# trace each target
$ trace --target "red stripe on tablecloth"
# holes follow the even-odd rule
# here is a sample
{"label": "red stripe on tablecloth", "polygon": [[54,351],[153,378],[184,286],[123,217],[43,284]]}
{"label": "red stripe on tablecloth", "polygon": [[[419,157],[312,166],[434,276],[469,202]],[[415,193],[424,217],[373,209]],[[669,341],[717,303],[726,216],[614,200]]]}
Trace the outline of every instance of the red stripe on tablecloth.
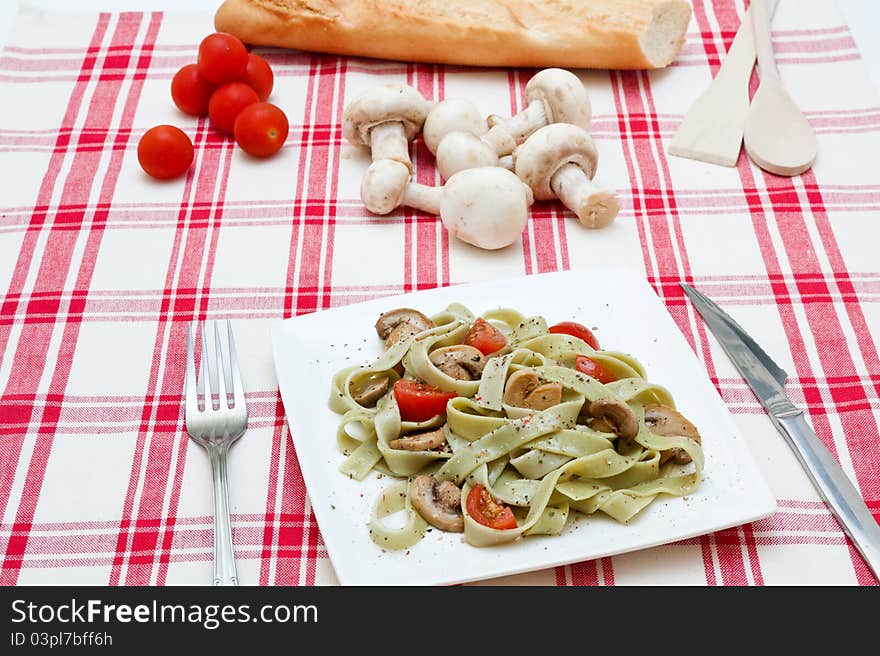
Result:
{"label": "red stripe on tablecloth", "polygon": [[[0,318],[10,317],[17,312],[19,303],[36,250],[38,238],[45,225],[49,214],[48,207],[65,160],[70,135],[61,131],[56,139],[55,147],[39,189],[36,204],[29,218],[29,229],[25,234],[4,300],[0,309]],[[0,452],[0,509],[5,513],[11,493],[18,462],[26,433],[22,431],[3,440],[3,448]],[[97,56],[87,55],[81,61],[80,75],[71,92],[70,99],[62,121],[62,125],[73,125],[80,113],[87,88],[97,63]],[[106,35],[110,20],[109,14],[99,14],[90,42],[96,48],[102,44]],[[0,326],[0,360],[6,351],[12,331],[12,322],[4,320]],[[21,393],[20,385],[25,382],[11,377],[0,401],[0,406],[7,408],[6,395]],[[19,408],[14,418],[25,425],[29,425],[35,406]],[[31,389],[35,390],[35,382],[24,391],[26,396]],[[26,536],[23,543],[15,549],[23,551],[26,541]],[[5,413],[9,419],[8,408]]]}
{"label": "red stripe on tablecloth", "polygon": [[[20,248],[18,257],[9,286],[4,295],[4,301],[0,310],[0,316],[6,316],[16,311],[18,304],[18,297],[23,289],[34,257],[39,233],[45,225],[49,214],[49,205],[68,151],[71,138],[71,134],[62,127],[54,143],[54,150],[49,162],[47,171],[42,180],[35,205],[29,218],[29,229]],[[80,113],[87,88],[92,78],[98,58],[93,54],[89,54],[81,60],[81,69],[71,93],[69,102],[62,121],[62,126],[73,126]],[[90,42],[94,48],[98,48],[105,38],[110,20],[110,14],[102,13],[97,18],[96,26]],[[0,355],[5,352],[10,336],[11,328],[0,327]],[[0,494],[8,488],[4,484],[0,489]],[[8,499],[2,498],[2,507]]]}
{"label": "red stripe on tablecloth", "polygon": [[[290,552],[293,544],[311,554],[317,547],[319,539],[316,522],[310,509],[292,441],[279,427],[273,436],[266,509],[267,528],[264,532],[260,580],[269,583],[306,583],[314,581],[315,565],[312,558],[306,558],[305,569],[301,577],[299,552]],[[332,253],[335,218],[335,203],[325,203],[315,211],[300,203],[307,213],[295,217],[290,250],[290,263],[288,273],[290,306],[285,306],[285,317],[290,313],[301,314],[330,306],[331,295]],[[332,125],[338,133],[344,100],[345,60],[313,58],[305,105],[305,124],[315,112],[315,122]],[[330,142],[335,146],[324,153],[314,147],[309,133],[304,139],[300,161],[297,196],[335,198],[338,188],[339,134]],[[303,527],[275,528],[276,519],[295,514],[306,516],[308,520]],[[319,269],[324,238],[327,248],[323,252],[324,275],[322,281]],[[310,215],[320,221],[313,225],[303,219]],[[291,283],[299,267],[299,284],[295,286]],[[277,407],[279,418],[283,420],[280,398]],[[274,581],[270,574],[274,560]],[[275,479],[282,481],[280,487]]]}
{"label": "red stripe on tablecloth", "polygon": [[[279,472],[282,479],[280,507],[281,517],[302,516],[305,520],[301,528],[291,524],[278,529],[275,574],[275,583],[309,585],[315,582],[316,552],[319,541],[317,523],[311,509],[292,439],[288,437],[282,446],[285,451],[283,471]],[[338,59],[331,68],[323,63],[318,65],[315,94],[317,109],[316,120],[340,127],[345,98],[346,59]],[[309,193],[310,197],[319,189],[329,188],[326,197],[335,198],[338,192],[340,151],[338,145],[326,150],[326,159],[319,165],[312,163],[316,172],[310,176]],[[324,270],[319,306],[322,310],[330,307],[335,221],[335,206],[327,204],[322,210],[326,248],[324,252]],[[308,238],[304,244],[303,257],[310,246]],[[320,253],[320,241],[312,247]],[[321,150],[309,149],[312,157]],[[305,312],[306,308],[298,307],[298,314]],[[334,144],[340,143],[336,138]]]}
{"label": "red stripe on tablecloth", "polygon": [[[880,429],[875,414],[869,406],[869,392],[876,396],[880,389],[880,385],[874,384],[869,390],[863,386],[829,389],[832,400],[839,413],[842,431],[861,493],[866,500],[873,501],[880,497],[880,465],[876,456],[880,448]],[[851,299],[843,303],[851,327],[855,333],[859,351],[869,371],[880,371],[880,359],[859,301],[855,296],[844,259],[825,210],[821,192],[817,189],[807,194],[807,199],[824,251],[836,273],[835,280],[842,294],[851,293]],[[845,376],[858,376],[858,370],[838,317],[834,310],[827,285],[823,283],[813,283],[819,287],[819,292],[829,295],[827,309],[816,306],[814,314],[809,312],[810,306],[804,309],[814,316],[813,335],[822,335],[817,340],[817,349],[823,371]],[[863,585],[876,585],[877,581],[851,543],[850,550],[859,583]],[[825,324],[833,318],[838,342],[826,337]],[[804,262],[804,270],[818,270],[818,261]],[[806,180],[816,182],[811,169],[802,177]],[[791,241],[790,249],[795,250],[795,242]]]}
{"label": "red stripe on tablecloth", "polygon": [[[284,480],[281,468],[282,449],[287,453],[287,442],[291,440],[291,436],[283,430],[283,425],[279,425],[274,431],[269,462],[268,485],[261,556],[260,584],[273,584],[272,575],[275,555],[278,549],[278,528],[276,518],[280,517],[279,498],[279,481]],[[308,197],[307,188],[307,173],[310,152],[309,145],[311,135],[309,129],[305,127],[300,144],[300,155],[297,173],[296,192],[285,288],[283,317],[288,317],[299,313],[295,296],[297,288],[296,281],[301,262],[298,253],[303,238],[300,233],[306,224],[304,211],[308,204],[299,200]],[[318,58],[313,56],[310,60],[309,74],[303,112],[303,126],[310,126],[317,94]],[[277,400],[276,409],[279,413],[284,412],[280,396]]]}
{"label": "red stripe on tablecloth", "polygon": [[[56,424],[59,406],[48,406],[44,409],[24,483],[24,492],[16,514],[16,525],[29,526],[33,519],[51,449],[53,433],[41,423]],[[41,376],[26,375],[46,366],[54,325],[26,325],[23,329],[9,379],[25,381],[35,392]],[[73,233],[53,233],[49,234],[35,284],[41,288],[62,287],[69,275],[79,234]],[[105,66],[112,65],[105,56],[85,120],[87,124],[108,124],[112,119],[123,79],[104,75]],[[62,191],[64,198],[88,197],[101,162],[101,153],[83,153],[77,150]],[[66,320],[49,388],[50,393],[63,396],[72,364],[81,323]],[[75,282],[76,289],[88,289],[99,247],[104,220],[100,213],[90,216],[83,214],[83,221],[89,221],[90,228]],[[16,581],[27,545],[27,537],[20,537],[8,543],[0,583],[11,584]],[[143,15],[122,13],[110,42],[133,43],[142,23]],[[111,153],[110,163],[99,193],[103,202],[109,202],[114,190],[122,159],[122,150]],[[122,124],[130,124],[134,117],[140,86],[132,84],[132,95],[123,112]],[[70,304],[73,311],[84,301],[78,300]],[[57,310],[60,315],[68,309],[59,306]],[[40,364],[33,363],[35,356]]]}
{"label": "red stripe on tablecloth", "polygon": [[291,439],[289,432],[285,430],[284,410],[280,392],[276,391],[275,398],[275,415],[281,419],[276,422],[272,435],[272,442],[267,477],[268,483],[266,509],[263,518],[263,527],[260,560],[259,585],[270,585],[270,568],[273,556],[273,548],[276,542],[275,537],[276,533],[275,508],[280,477],[274,473],[279,471],[280,457],[280,451],[286,441]]}

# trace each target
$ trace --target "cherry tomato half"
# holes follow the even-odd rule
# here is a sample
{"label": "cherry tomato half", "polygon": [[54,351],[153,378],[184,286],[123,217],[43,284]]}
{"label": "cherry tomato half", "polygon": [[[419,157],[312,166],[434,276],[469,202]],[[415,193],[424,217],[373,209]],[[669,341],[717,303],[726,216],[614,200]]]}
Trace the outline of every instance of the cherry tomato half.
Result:
{"label": "cherry tomato half", "polygon": [[256,92],[245,83],[236,81],[227,83],[218,88],[213,94],[209,102],[209,114],[212,125],[220,132],[226,134],[233,134],[235,121],[239,113],[246,107],[259,101]]}
{"label": "cherry tomato half", "polygon": [[219,84],[241,78],[245,73],[248,61],[248,53],[243,43],[236,37],[230,34],[222,33],[216,33],[206,36],[200,44],[198,52],[198,69],[202,76],[211,83]]}
{"label": "cherry tomato half", "polygon": [[393,392],[400,411],[401,418],[405,421],[412,421],[416,422],[425,421],[437,415],[445,413],[448,400],[455,397],[455,393],[444,391],[426,384],[410,380],[401,379],[395,382]]}
{"label": "cherry tomato half", "polygon": [[576,358],[576,369],[580,372],[597,380],[601,383],[606,384],[617,380],[616,375],[611,372],[600,364],[586,356],[578,355]]}
{"label": "cherry tomato half", "polygon": [[289,124],[286,116],[282,110],[276,106],[266,102],[258,102],[247,106],[239,113],[234,123],[234,132],[235,140],[242,149],[249,154],[256,157],[267,157],[278,151],[285,142],[288,136]]}
{"label": "cherry tomato half", "polygon": [[208,114],[208,107],[210,98],[216,88],[214,84],[207,81],[200,73],[196,64],[190,64],[183,67],[174,75],[171,85],[172,98],[176,106],[184,113],[197,116],[203,116]]}
{"label": "cherry tomato half", "polygon": [[193,144],[187,135],[180,129],[169,125],[160,125],[150,129],[140,139],[137,150],[138,160],[144,171],[151,176],[158,179],[170,179],[182,175],[190,166],[193,160],[194,154]]}
{"label": "cherry tomato half", "polygon": [[274,83],[274,75],[268,62],[262,56],[252,53],[248,53],[248,59],[245,72],[241,80],[253,88],[261,101],[265,101],[270,95],[272,91]]}
{"label": "cherry tomato half", "polygon": [[554,325],[549,328],[549,332],[555,334],[566,334],[582,340],[596,350],[601,349],[597,339],[590,329],[579,323],[571,321],[565,321]]}
{"label": "cherry tomato half", "polygon": [[507,342],[506,338],[503,333],[490,323],[482,318],[477,318],[468,331],[465,336],[464,343],[477,349],[485,355],[492,354],[503,348]]}
{"label": "cherry tomato half", "polygon": [[479,523],[490,528],[498,530],[513,529],[517,528],[516,520],[509,506],[496,500],[483,485],[477,484],[469,492],[466,501],[467,512],[470,517]]}

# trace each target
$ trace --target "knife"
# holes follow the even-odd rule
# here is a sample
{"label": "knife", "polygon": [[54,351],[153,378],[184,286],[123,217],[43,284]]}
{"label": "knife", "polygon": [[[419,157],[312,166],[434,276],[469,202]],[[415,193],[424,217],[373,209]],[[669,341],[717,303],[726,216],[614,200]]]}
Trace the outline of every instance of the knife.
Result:
{"label": "knife", "polygon": [[859,493],[830,451],[824,446],[806,420],[803,412],[791,402],[783,388],[788,376],[746,332],[740,325],[705,295],[685,283],[680,284],[731,360],[769,414],[774,425],[786,440],[832,513],[863,557],[874,576],[880,580],[880,527]]}

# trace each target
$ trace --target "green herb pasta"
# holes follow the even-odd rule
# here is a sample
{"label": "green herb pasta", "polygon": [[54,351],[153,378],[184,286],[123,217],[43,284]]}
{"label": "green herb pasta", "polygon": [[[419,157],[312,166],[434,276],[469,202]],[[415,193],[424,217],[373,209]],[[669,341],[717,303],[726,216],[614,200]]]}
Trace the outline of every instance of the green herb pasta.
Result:
{"label": "green herb pasta", "polygon": [[[338,448],[346,456],[339,471],[358,481],[375,471],[398,479],[378,498],[369,524],[372,540],[384,550],[408,549],[422,538],[429,524],[446,531],[461,531],[469,544],[480,547],[506,543],[528,535],[557,535],[563,531],[571,513],[603,513],[625,524],[661,494],[680,496],[694,492],[701,479],[703,457],[698,430],[677,411],[669,390],[648,382],[642,364],[626,354],[595,349],[579,337],[550,330],[543,316],[527,317],[512,309],[492,309],[478,318],[467,308],[455,303],[431,318],[407,307],[382,314],[375,327],[387,351],[370,365],[345,368],[333,377],[329,406],[342,417],[337,433]],[[402,526],[391,529],[382,520],[401,511],[407,516]]]}

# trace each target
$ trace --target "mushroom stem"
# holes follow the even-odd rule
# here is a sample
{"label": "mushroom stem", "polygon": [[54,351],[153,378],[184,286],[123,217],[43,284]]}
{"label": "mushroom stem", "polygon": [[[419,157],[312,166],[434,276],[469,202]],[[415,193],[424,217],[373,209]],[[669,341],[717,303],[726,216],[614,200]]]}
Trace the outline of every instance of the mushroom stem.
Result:
{"label": "mushroom stem", "polygon": [[373,161],[385,159],[393,160],[402,163],[411,171],[412,165],[409,155],[408,142],[403,124],[398,121],[387,121],[374,126],[369,130],[372,156]]}
{"label": "mushroom stem", "polygon": [[443,187],[434,187],[413,182],[410,182],[406,188],[402,204],[417,209],[436,215],[440,215],[440,205],[443,189]]}
{"label": "mushroom stem", "polygon": [[504,119],[494,115],[489,117],[488,121],[492,128],[499,127],[509,134],[517,144],[522,143],[527,137],[538,129],[548,124],[548,119],[543,102],[539,100],[532,100],[525,109],[509,119]]}
{"label": "mushroom stem", "polygon": [[583,225],[589,228],[601,228],[610,224],[618,214],[620,206],[614,192],[603,188],[595,184],[581,167],[573,163],[565,163],[551,176],[550,185],[553,191],[563,204],[576,214]]}
{"label": "mushroom stem", "polygon": [[502,125],[496,125],[480,137],[495,151],[499,158],[511,154],[516,147],[517,143],[508,131]]}

